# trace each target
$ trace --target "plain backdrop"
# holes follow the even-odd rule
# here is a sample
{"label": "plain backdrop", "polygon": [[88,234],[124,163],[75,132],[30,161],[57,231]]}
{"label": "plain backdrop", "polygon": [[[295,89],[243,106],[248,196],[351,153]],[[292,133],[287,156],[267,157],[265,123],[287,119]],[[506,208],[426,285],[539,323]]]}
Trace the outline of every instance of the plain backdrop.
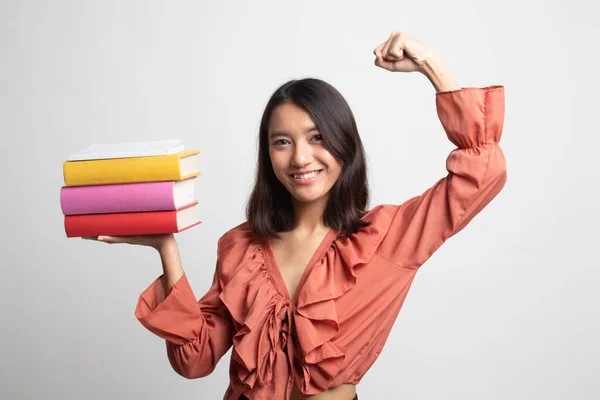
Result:
{"label": "plain backdrop", "polygon": [[445,174],[445,158],[452,149],[435,114],[435,91],[424,75],[387,72],[374,66],[372,50],[395,31],[408,33],[436,51],[462,86],[506,85],[506,117],[502,144],[508,163],[508,181],[502,193],[463,231],[446,242],[420,270],[383,351],[357,388],[360,399],[599,399],[600,356],[598,226],[598,54],[595,41],[600,35],[592,2],[582,1],[244,1],[46,1],[4,0],[0,6],[0,106],[2,209],[0,297],[2,306],[0,351],[2,399],[220,399],[228,384],[229,351],[211,376],[196,380],[181,378],[169,366],[163,340],[146,330],[133,315],[138,296],[161,272],[159,254],[148,248],[66,239],[58,193],[63,184],[62,165],[69,154],[93,144],[182,138],[187,148],[201,149],[197,191],[202,225],[177,236],[184,267],[198,299],[211,285],[218,236],[244,220],[244,208],[253,182],[259,121],[267,99],[277,87],[292,78],[317,77],[330,82],[344,95],[354,112],[367,153],[372,203],[399,203],[422,192]]}

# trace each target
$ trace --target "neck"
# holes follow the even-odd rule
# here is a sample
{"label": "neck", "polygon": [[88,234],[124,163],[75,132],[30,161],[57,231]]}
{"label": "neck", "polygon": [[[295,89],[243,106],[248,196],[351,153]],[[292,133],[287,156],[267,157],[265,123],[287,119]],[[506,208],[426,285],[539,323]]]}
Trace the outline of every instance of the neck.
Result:
{"label": "neck", "polygon": [[326,227],[323,221],[323,216],[327,202],[326,196],[310,203],[304,203],[293,200],[294,214],[296,225],[294,229],[299,232],[312,233],[326,229]]}

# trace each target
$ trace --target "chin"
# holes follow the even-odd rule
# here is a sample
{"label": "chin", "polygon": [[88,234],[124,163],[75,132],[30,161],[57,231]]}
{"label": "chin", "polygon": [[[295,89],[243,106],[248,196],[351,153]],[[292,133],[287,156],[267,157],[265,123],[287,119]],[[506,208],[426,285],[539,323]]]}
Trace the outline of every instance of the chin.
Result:
{"label": "chin", "polygon": [[294,200],[301,203],[308,204],[316,201],[320,199],[320,197],[316,197],[312,198],[303,197],[293,196]]}
{"label": "chin", "polygon": [[299,202],[304,203],[311,203],[316,201],[321,200],[327,196],[327,193],[323,194],[315,194],[313,195],[309,194],[303,195],[299,193],[292,193],[292,195],[293,199]]}

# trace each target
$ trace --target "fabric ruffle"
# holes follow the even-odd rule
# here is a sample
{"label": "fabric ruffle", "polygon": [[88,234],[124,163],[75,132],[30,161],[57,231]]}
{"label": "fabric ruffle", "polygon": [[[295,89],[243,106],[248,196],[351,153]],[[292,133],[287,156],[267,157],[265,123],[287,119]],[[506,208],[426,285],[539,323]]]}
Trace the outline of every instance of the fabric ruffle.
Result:
{"label": "fabric ruffle", "polygon": [[[237,332],[233,339],[232,359],[236,364],[235,377],[245,385],[244,395],[253,398],[278,398],[291,392],[292,378],[296,381],[303,395],[313,395],[326,390],[342,368],[345,358],[345,349],[338,347],[333,339],[340,328],[335,300],[351,290],[356,282],[355,268],[370,261],[387,232],[397,206],[383,205],[375,208],[362,218],[372,224],[345,238],[339,238],[333,241],[322,259],[315,264],[303,285],[299,289],[297,306],[279,292],[265,265],[265,256],[261,244],[253,242],[244,225],[236,228],[223,237],[220,246],[222,269],[222,289],[220,298],[229,311],[236,325]],[[273,375],[291,376],[284,388],[273,386]],[[298,335],[298,344],[292,343],[291,337],[292,323],[302,335]],[[300,359],[298,363],[292,362],[296,356]]]}
{"label": "fabric ruffle", "polygon": [[[292,383],[291,377],[286,384],[272,378],[276,376],[291,376],[292,361],[294,356],[294,350],[291,340],[292,307],[289,300],[279,293],[265,267],[265,259],[260,244],[248,242],[247,250],[239,263],[235,260],[240,255],[225,253],[221,256],[223,265],[223,287],[219,297],[228,309],[236,325],[237,332],[233,338],[232,361],[236,362],[230,373],[245,386],[243,392],[248,398],[257,399],[287,398],[285,393],[291,393]],[[225,239],[225,241],[233,241],[236,249],[245,247],[243,241],[248,240],[242,232]],[[228,245],[224,243],[224,249]]]}
{"label": "fabric ruffle", "polygon": [[335,301],[353,288],[357,282],[355,269],[370,261],[387,232],[398,206],[382,205],[373,209],[362,218],[366,221],[371,222],[370,226],[363,228],[346,238],[339,238],[332,243],[325,256],[311,271],[298,296],[297,311],[294,316],[297,331],[303,333],[298,337],[301,356],[304,361],[302,394],[313,395],[326,390],[337,375],[344,364],[346,350],[338,347],[333,340],[339,329],[339,320]]}

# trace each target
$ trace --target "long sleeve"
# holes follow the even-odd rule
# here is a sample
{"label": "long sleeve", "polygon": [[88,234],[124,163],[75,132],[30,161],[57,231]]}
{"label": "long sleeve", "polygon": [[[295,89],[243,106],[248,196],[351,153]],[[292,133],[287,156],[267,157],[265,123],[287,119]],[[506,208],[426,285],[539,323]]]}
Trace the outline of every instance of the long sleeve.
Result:
{"label": "long sleeve", "polygon": [[377,250],[378,254],[401,267],[416,268],[422,265],[448,238],[462,230],[502,189],[506,181],[506,162],[499,144],[502,133],[504,117],[504,89],[501,85],[482,88],[468,88],[436,94],[436,105],[439,118],[448,138],[457,148],[451,152],[446,161],[447,176],[440,180],[421,195],[410,199],[397,208],[386,236]]}
{"label": "long sleeve", "polygon": [[197,302],[185,274],[176,282],[168,296],[164,297],[162,275],[158,278],[140,295],[135,312],[135,316],[146,328],[166,341],[167,354],[172,367],[179,374],[187,378],[198,378],[208,375],[213,371],[221,357],[226,353],[231,346],[234,333],[234,327],[229,313],[219,297],[221,291],[219,279],[219,261],[217,264],[212,285],[206,294]]}

